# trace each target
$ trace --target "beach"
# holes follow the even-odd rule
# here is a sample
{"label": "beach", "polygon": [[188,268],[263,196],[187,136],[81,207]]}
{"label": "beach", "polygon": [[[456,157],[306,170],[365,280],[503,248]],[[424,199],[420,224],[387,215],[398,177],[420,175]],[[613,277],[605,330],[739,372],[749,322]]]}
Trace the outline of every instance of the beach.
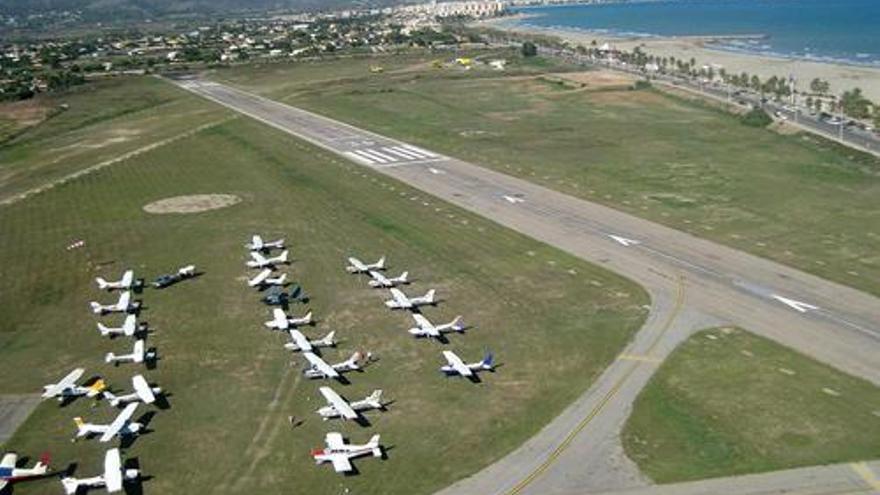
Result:
{"label": "beach", "polygon": [[867,98],[880,102],[880,69],[872,67],[771,56],[724,50],[710,46],[712,42],[727,38],[723,36],[624,37],[589,31],[539,27],[521,23],[528,16],[521,14],[511,16],[480,21],[475,26],[497,29],[507,31],[554,36],[575,44],[589,46],[594,40],[600,45],[606,42],[618,49],[629,51],[638,46],[646,53],[657,56],[688,60],[693,57],[699,66],[714,65],[722,67],[729,73],[746,72],[751,75],[757,75],[763,79],[773,76],[783,77],[794,76],[798,91],[809,92],[809,84],[815,77],[829,82],[833,94],[839,94],[857,87],[861,88]]}

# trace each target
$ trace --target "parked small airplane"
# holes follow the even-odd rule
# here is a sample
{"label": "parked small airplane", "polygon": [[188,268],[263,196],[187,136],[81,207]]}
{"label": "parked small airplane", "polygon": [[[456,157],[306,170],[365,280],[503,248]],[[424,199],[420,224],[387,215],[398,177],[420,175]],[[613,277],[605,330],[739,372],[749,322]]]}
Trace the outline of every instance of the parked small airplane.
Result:
{"label": "parked small airplane", "polygon": [[303,372],[306,377],[311,379],[316,378],[341,378],[340,374],[349,371],[361,369],[358,364],[362,357],[361,352],[355,352],[348,360],[331,365],[325,362],[322,358],[311,352],[304,352],[303,355],[310,364]]}
{"label": "parked small airplane", "polygon": [[306,337],[298,330],[294,328],[289,328],[288,332],[292,341],[283,345],[287,349],[292,351],[313,352],[314,348],[327,347],[333,347],[337,344],[334,339],[335,331],[330,331],[326,336],[321,339],[315,340],[310,340]]}
{"label": "parked small airplane", "polygon": [[435,298],[435,290],[433,289],[429,290],[425,295],[420,297],[410,298],[397,288],[391,288],[390,291],[393,299],[385,301],[385,305],[391,309],[413,309],[423,305],[433,305],[436,303]]}
{"label": "parked small airplane", "polygon": [[476,377],[475,372],[485,370],[494,371],[494,364],[493,355],[487,352],[483,359],[479,362],[473,363],[464,363],[461,358],[451,351],[445,350],[442,353],[448,364],[441,367],[440,370],[448,376],[453,375],[457,375],[466,377],[476,382]]}
{"label": "parked small airplane", "polygon": [[49,466],[49,458],[48,454],[44,454],[34,466],[30,468],[23,468],[17,467],[18,457],[13,451],[5,454],[0,462],[0,493],[10,484],[43,477],[47,474]]}
{"label": "parked small airplane", "polygon": [[454,332],[463,332],[465,327],[461,323],[462,316],[458,316],[450,322],[445,324],[437,325],[432,324],[426,317],[418,313],[413,313],[412,315],[417,326],[409,329],[408,332],[416,337],[427,337],[440,339],[443,333]]}
{"label": "parked small airplane", "polygon": [[67,495],[75,495],[82,489],[98,488],[104,487],[108,493],[114,493],[122,490],[124,482],[133,482],[139,478],[140,472],[136,469],[123,469],[120,452],[118,448],[108,450],[105,454],[104,465],[104,472],[100,475],[88,478],[75,478],[70,476],[66,476],[61,479],[62,484]]}
{"label": "parked small airplane", "polygon": [[304,303],[308,302],[309,298],[308,296],[298,284],[293,284],[288,293],[282,288],[277,286],[273,286],[268,289],[261,301],[267,305],[280,306],[285,306],[294,301],[299,301]]}
{"label": "parked small airplane", "polygon": [[253,235],[250,243],[246,243],[245,246],[248,250],[266,252],[272,249],[283,249],[285,240],[283,238],[273,241],[264,241],[260,235]]}
{"label": "parked small airplane", "polygon": [[370,395],[362,400],[349,403],[342,397],[329,387],[323,386],[318,389],[329,405],[317,409],[317,413],[325,420],[327,420],[338,417],[349,420],[359,419],[359,412],[374,409],[384,409],[384,405],[381,400],[382,390],[376,390]]}
{"label": "parked small airplane", "polygon": [[108,305],[102,305],[94,301],[89,303],[94,314],[103,314],[115,312],[131,312],[137,310],[141,304],[136,301],[132,301],[131,292],[126,290],[120,294],[120,297],[116,303]]}
{"label": "parked small airplane", "polygon": [[99,442],[105,443],[111,440],[116,436],[124,437],[137,434],[145,427],[141,424],[130,420],[139,404],[135,402],[127,405],[110,424],[99,424],[85,423],[81,417],[75,417],[74,421],[77,427],[76,438],[86,438],[96,435],[100,435]]}
{"label": "parked small airplane", "polygon": [[156,278],[152,285],[159,290],[173,285],[182,280],[193,277],[197,274],[195,272],[196,268],[195,265],[187,265],[177,270],[177,272],[170,274],[164,274]]}
{"label": "parked small airplane", "polygon": [[375,457],[382,457],[382,447],[379,445],[380,435],[374,435],[367,444],[362,445],[346,444],[341,434],[337,432],[326,433],[325,442],[326,447],[322,449],[314,449],[311,453],[317,464],[327,462],[331,462],[336,472],[341,473],[351,472],[353,469],[349,459],[370,454]]}
{"label": "parked small airplane", "polygon": [[107,353],[105,360],[106,363],[118,363],[125,362],[142,363],[146,361],[149,361],[155,358],[155,353],[146,351],[145,346],[145,342],[142,338],[135,341],[132,353],[118,355],[112,352]]}
{"label": "parked small airplane", "polygon": [[137,316],[134,314],[128,314],[121,327],[108,327],[98,321],[97,328],[102,336],[110,336],[117,335],[134,336],[138,331],[143,329],[145,326],[137,326]]}
{"label": "parked small airplane", "polygon": [[277,256],[267,258],[258,252],[250,251],[251,260],[246,261],[246,266],[250,268],[262,268],[271,267],[280,264],[287,264],[289,252],[288,250],[284,250]]}
{"label": "parked small airplane", "polygon": [[265,268],[261,272],[251,279],[247,280],[250,287],[260,287],[260,288],[273,285],[280,286],[284,285],[287,277],[286,273],[274,278],[269,278],[273,270],[269,268]]}
{"label": "parked small airplane", "polygon": [[400,276],[393,278],[389,278],[377,271],[373,270],[369,270],[368,273],[371,279],[368,283],[372,288],[391,288],[403,284],[408,284],[408,272],[404,271]]}
{"label": "parked small airplane", "polygon": [[358,259],[350,256],[348,259],[349,266],[346,267],[347,272],[355,274],[368,272],[372,270],[384,270],[386,258],[383,255],[377,262],[370,264],[363,263]]}
{"label": "parked small airplane", "polygon": [[60,402],[68,398],[81,396],[94,397],[100,394],[106,387],[105,382],[101,379],[96,380],[94,383],[88,386],[79,386],[75,384],[82,376],[85,370],[81,368],[76,368],[58,382],[54,384],[45,385],[42,398],[48,398],[57,397]]}
{"label": "parked small airplane", "polygon": [[95,280],[100,290],[131,289],[135,282],[133,270],[126,270],[119,281],[108,281],[101,277],[97,277]]}
{"label": "parked small airplane", "polygon": [[292,318],[287,316],[283,309],[279,308],[274,308],[272,314],[274,319],[264,322],[264,325],[268,328],[276,330],[286,330],[293,327],[308,325],[312,323],[312,312],[309,312],[302,317],[296,318],[297,317]]}
{"label": "parked small airplane", "polygon": [[150,387],[143,375],[138,374],[132,377],[132,383],[134,392],[127,394],[117,396],[108,391],[104,391],[103,395],[110,403],[114,407],[131,403],[142,402],[146,404],[150,404],[156,402],[156,395],[161,394],[162,391],[160,387]]}

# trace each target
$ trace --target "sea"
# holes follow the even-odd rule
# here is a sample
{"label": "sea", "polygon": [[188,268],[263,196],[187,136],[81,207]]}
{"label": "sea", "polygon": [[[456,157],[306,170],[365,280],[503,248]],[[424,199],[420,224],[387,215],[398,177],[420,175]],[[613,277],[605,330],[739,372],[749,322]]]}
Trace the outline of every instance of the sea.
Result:
{"label": "sea", "polygon": [[724,50],[820,61],[827,61],[880,67],[880,0],[668,0],[636,1],[596,4],[526,7],[512,9],[517,12],[528,15],[517,24],[539,27],[580,31],[628,37],[689,36],[730,36],[713,43],[711,47]]}

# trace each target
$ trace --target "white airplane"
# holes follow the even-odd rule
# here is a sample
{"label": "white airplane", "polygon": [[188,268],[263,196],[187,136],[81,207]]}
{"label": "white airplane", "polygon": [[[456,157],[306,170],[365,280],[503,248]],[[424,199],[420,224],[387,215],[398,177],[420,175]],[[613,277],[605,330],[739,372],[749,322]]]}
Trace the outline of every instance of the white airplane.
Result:
{"label": "white airplane", "polygon": [[292,327],[288,332],[292,341],[283,345],[287,349],[292,351],[313,352],[314,348],[327,347],[333,347],[337,344],[334,339],[335,331],[331,331],[324,338],[317,340],[310,340],[298,330]]}
{"label": "white airplane", "polygon": [[458,316],[450,322],[445,324],[437,325],[432,324],[426,317],[418,313],[411,313],[417,326],[409,329],[408,332],[416,337],[427,337],[440,339],[443,333],[454,332],[463,332],[465,327],[461,322],[462,317]]}
{"label": "white airplane", "polygon": [[136,402],[142,402],[146,404],[150,404],[156,402],[156,395],[160,395],[162,391],[160,387],[150,387],[143,375],[138,374],[132,377],[132,383],[134,392],[127,394],[117,396],[108,391],[103,392],[104,397],[109,401],[112,407],[116,407]]}
{"label": "white airplane", "polygon": [[264,324],[267,328],[275,330],[286,330],[293,327],[308,325],[312,323],[312,312],[309,312],[302,317],[296,317],[292,318],[287,316],[283,309],[279,308],[274,308],[272,314],[274,319],[264,322]]}
{"label": "white airplane", "polygon": [[246,266],[250,268],[264,268],[274,266],[278,264],[284,264],[288,263],[289,250],[284,250],[277,256],[268,258],[257,252],[249,252],[252,259],[246,262]]}
{"label": "white airplane", "polygon": [[67,495],[74,495],[79,492],[82,488],[87,489],[104,487],[108,493],[114,493],[122,490],[124,482],[129,482],[137,480],[140,475],[139,471],[135,469],[123,469],[120,452],[118,448],[108,450],[105,454],[104,465],[104,472],[100,475],[88,478],[77,478],[66,476],[61,479],[62,484]]}
{"label": "white airplane", "polygon": [[90,437],[93,435],[101,435],[98,442],[105,443],[111,440],[117,435],[121,437],[135,435],[145,427],[141,424],[130,420],[139,404],[135,402],[127,405],[117,416],[111,424],[99,424],[85,423],[81,417],[75,417],[74,421],[77,427],[76,438]]}
{"label": "white airplane", "polygon": [[379,445],[380,435],[374,435],[367,444],[362,445],[346,444],[341,434],[337,432],[329,432],[325,438],[325,448],[312,450],[311,454],[317,465],[326,462],[331,462],[336,472],[340,473],[351,472],[353,469],[349,459],[370,454],[375,457],[382,457],[382,447]]}
{"label": "white airplane", "polygon": [[368,273],[371,279],[368,283],[372,288],[391,288],[401,284],[408,284],[408,272],[404,271],[400,276],[393,278],[389,278],[377,271],[373,270],[369,270]]}
{"label": "white airplane", "polygon": [[347,360],[336,364],[330,365],[317,355],[311,352],[304,352],[303,355],[310,364],[303,372],[306,377],[311,379],[316,378],[341,378],[340,374],[349,371],[361,369],[358,364],[362,357],[361,352],[356,352]]}
{"label": "white airplane", "polygon": [[130,289],[134,282],[134,274],[133,270],[126,270],[119,281],[108,281],[101,277],[97,277],[95,280],[100,290],[129,289]]}
{"label": "white airplane", "polygon": [[368,272],[372,270],[384,270],[386,258],[383,255],[377,262],[370,264],[363,263],[358,259],[350,256],[347,260],[349,264],[346,268],[347,272],[355,274]]}
{"label": "white airplane", "polygon": [[45,385],[42,398],[48,398],[57,397],[60,402],[68,398],[81,396],[94,397],[101,393],[106,387],[105,382],[101,379],[99,379],[89,386],[80,386],[75,384],[83,375],[85,370],[81,368],[76,368],[58,382],[54,384]]}
{"label": "white airplane", "polygon": [[0,493],[11,483],[14,483],[42,477],[46,475],[48,471],[49,458],[48,455],[43,455],[37,463],[31,468],[21,468],[17,467],[18,457],[13,451],[5,454],[0,462]]}
{"label": "white airplane", "polygon": [[134,336],[139,329],[137,323],[137,316],[134,314],[128,314],[121,327],[108,327],[98,321],[97,328],[102,336],[110,336],[117,335]]}
{"label": "white airplane", "polygon": [[261,251],[265,252],[274,249],[283,249],[285,240],[283,238],[273,241],[264,241],[260,235],[253,235],[250,243],[246,243],[245,246],[249,251]]}
{"label": "white airplane", "polygon": [[112,352],[107,353],[105,360],[106,363],[118,363],[125,362],[142,363],[152,359],[155,357],[154,353],[145,351],[145,341],[142,339],[137,339],[134,344],[133,350],[131,353],[118,355]]}
{"label": "white airplane", "polygon": [[476,379],[475,372],[485,370],[494,371],[494,364],[493,355],[488,352],[480,362],[472,363],[464,363],[461,358],[451,351],[445,350],[442,353],[448,364],[441,367],[440,370],[447,375],[457,375],[466,377],[474,380]]}
{"label": "white airplane", "polygon": [[278,285],[279,286],[284,285],[287,277],[286,273],[274,278],[269,278],[273,271],[269,268],[265,268],[261,272],[251,279],[247,280],[250,287],[262,287],[274,285]]}
{"label": "white airplane", "polygon": [[384,409],[383,403],[381,402],[382,390],[376,390],[370,395],[362,400],[349,403],[329,387],[323,386],[318,389],[329,405],[317,409],[317,413],[325,420],[340,417],[347,420],[359,419],[359,412],[374,409]]}
{"label": "white airplane", "polygon": [[391,288],[390,291],[393,299],[385,301],[385,305],[391,309],[413,309],[423,305],[431,305],[435,304],[435,290],[433,289],[429,290],[424,296],[411,298],[407,296],[400,290],[395,288]]}
{"label": "white airplane", "polygon": [[131,300],[131,292],[126,290],[127,291],[121,293],[117,302],[109,305],[102,305],[94,301],[89,303],[94,314],[102,314],[116,312],[131,312],[139,307],[139,303]]}

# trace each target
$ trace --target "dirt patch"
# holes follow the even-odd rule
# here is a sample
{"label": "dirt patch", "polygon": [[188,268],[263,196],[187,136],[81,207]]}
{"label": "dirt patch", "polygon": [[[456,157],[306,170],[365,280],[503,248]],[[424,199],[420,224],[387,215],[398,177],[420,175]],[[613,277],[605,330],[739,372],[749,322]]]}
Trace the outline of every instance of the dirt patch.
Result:
{"label": "dirt patch", "polygon": [[631,77],[627,75],[619,73],[601,70],[591,71],[566,73],[552,74],[553,77],[560,79],[568,80],[593,89],[617,88],[631,86],[635,80]]}
{"label": "dirt patch", "polygon": [[240,202],[241,198],[239,196],[227,194],[202,194],[198,195],[190,195],[167,198],[150,203],[143,207],[144,211],[155,214],[163,214],[180,213],[184,214],[201,212],[228,207]]}
{"label": "dirt patch", "polygon": [[19,126],[26,127],[38,124],[47,117],[52,108],[44,99],[36,98],[8,103],[0,104],[0,118],[10,120],[16,122]]}

